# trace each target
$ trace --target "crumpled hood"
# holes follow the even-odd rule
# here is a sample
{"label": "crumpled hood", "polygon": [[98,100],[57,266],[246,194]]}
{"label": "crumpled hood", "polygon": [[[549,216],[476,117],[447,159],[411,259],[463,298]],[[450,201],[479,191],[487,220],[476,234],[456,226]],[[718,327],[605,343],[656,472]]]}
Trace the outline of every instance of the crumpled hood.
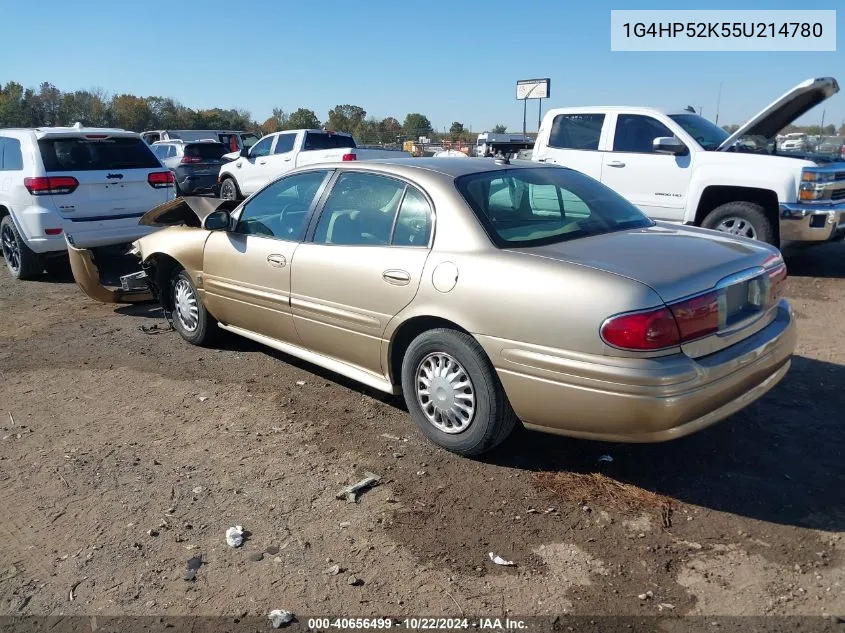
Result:
{"label": "crumpled hood", "polygon": [[240,202],[200,196],[186,196],[174,199],[157,206],[146,213],[139,219],[139,224],[156,227],[182,225],[200,228],[205,217],[219,209],[231,211],[237,207]]}

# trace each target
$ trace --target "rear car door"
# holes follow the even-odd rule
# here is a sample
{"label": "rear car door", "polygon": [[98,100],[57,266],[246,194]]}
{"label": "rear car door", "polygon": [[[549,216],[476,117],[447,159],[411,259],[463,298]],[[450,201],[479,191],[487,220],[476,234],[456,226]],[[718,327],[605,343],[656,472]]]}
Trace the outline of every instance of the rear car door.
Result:
{"label": "rear car door", "polygon": [[68,193],[41,196],[64,218],[72,222],[88,222],[139,217],[149,210],[173,197],[172,185],[150,179],[151,172],[162,172],[161,165],[149,146],[138,136],[101,134],[45,135],[38,139],[38,148],[46,177],[65,177],[77,181]]}
{"label": "rear car door", "polygon": [[673,133],[665,124],[648,115],[619,113],[616,117],[611,147],[613,151],[604,153],[604,163],[601,174],[601,181],[634,204],[642,211],[654,219],[679,222],[683,221],[690,179],[691,152],[681,155],[673,155],[658,153],[653,150],[653,139],[660,137],[672,137]]}
{"label": "rear car door", "polygon": [[433,220],[432,207],[427,196],[418,188],[402,180],[384,175],[350,170],[339,174],[327,198],[310,240],[306,240],[295,252],[292,267],[291,307],[296,327],[304,346],[311,350],[383,377],[386,370],[381,364],[382,337],[389,321],[412,301],[417,292],[425,262],[428,256]]}
{"label": "rear car door", "polygon": [[231,231],[213,231],[206,242],[203,260],[203,283],[206,307],[221,322],[282,341],[299,344],[291,317],[290,304],[291,260],[305,232],[310,215],[330,173],[327,169],[297,174],[278,180],[257,193],[242,205],[235,215],[235,222]]}
{"label": "rear car door", "polygon": [[581,112],[577,113],[562,113],[553,118],[545,147],[541,147],[536,157],[539,162],[551,163],[577,170],[599,180],[602,172],[602,155],[600,151],[602,135],[606,115],[601,113]]}

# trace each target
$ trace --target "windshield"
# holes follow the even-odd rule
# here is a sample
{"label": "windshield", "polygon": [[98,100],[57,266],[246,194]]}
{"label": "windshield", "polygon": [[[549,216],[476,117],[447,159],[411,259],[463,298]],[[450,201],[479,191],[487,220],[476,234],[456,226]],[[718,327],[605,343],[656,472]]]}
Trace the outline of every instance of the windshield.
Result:
{"label": "windshield", "polygon": [[205,160],[217,160],[230,151],[227,146],[221,143],[211,142],[205,142],[186,145],[184,149],[185,156],[199,158]]}
{"label": "windshield", "polygon": [[730,136],[727,132],[713,123],[699,115],[693,114],[679,114],[668,116],[677,123],[706,150],[715,150]]}
{"label": "windshield", "polygon": [[336,149],[345,148],[353,148],[357,147],[354,140],[351,136],[343,134],[332,134],[316,132],[308,132],[306,135],[303,151]]}
{"label": "windshield", "polygon": [[456,179],[456,186],[484,227],[493,242],[500,248],[534,246],[560,242],[618,231],[652,226],[653,222],[625,199],[597,181],[578,172],[556,168],[527,168],[487,171],[464,176]]}

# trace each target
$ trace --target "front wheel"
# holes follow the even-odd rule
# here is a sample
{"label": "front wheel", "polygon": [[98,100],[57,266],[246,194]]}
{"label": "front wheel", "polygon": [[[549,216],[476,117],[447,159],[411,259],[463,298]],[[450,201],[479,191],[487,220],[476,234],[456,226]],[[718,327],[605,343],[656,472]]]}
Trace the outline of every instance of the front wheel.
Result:
{"label": "front wheel", "polygon": [[173,307],[172,316],[173,325],[177,332],[189,343],[200,346],[206,345],[213,341],[218,331],[216,322],[207,311],[198,295],[192,279],[185,270],[180,270],[171,280],[171,303]]}
{"label": "front wheel", "polygon": [[723,204],[715,208],[707,215],[702,223],[702,227],[765,242],[776,245],[775,228],[766,216],[764,208],[760,205],[752,202],[737,201]]}
{"label": "front wheel", "polygon": [[431,441],[447,450],[466,456],[478,455],[490,450],[505,440],[514,428],[517,418],[509,403],[496,373],[485,353],[477,341],[465,333],[450,329],[440,328],[423,332],[412,341],[405,354],[402,365],[402,385],[405,402],[414,421]]}
{"label": "front wheel", "polygon": [[225,177],[220,186],[220,198],[224,200],[236,200],[239,198],[239,194],[237,185],[233,178],[229,177]]}

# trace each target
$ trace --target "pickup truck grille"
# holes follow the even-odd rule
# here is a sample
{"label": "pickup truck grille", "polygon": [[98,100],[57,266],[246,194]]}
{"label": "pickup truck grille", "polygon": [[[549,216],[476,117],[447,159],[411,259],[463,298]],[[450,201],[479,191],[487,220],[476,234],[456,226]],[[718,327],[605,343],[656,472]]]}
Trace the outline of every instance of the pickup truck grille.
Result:
{"label": "pickup truck grille", "polygon": [[845,188],[840,188],[842,189],[838,189],[831,192],[831,198],[832,200],[836,200],[845,199]]}

